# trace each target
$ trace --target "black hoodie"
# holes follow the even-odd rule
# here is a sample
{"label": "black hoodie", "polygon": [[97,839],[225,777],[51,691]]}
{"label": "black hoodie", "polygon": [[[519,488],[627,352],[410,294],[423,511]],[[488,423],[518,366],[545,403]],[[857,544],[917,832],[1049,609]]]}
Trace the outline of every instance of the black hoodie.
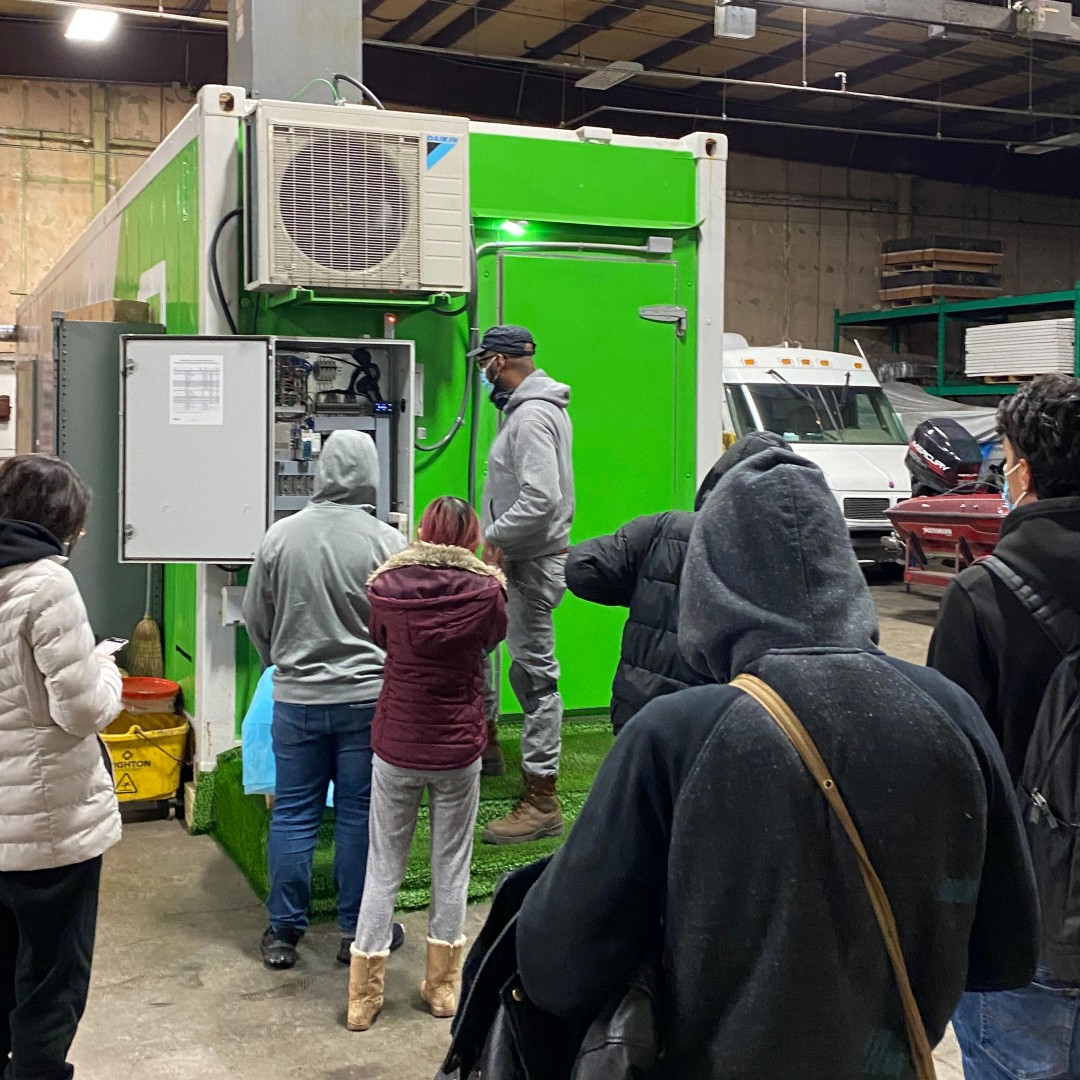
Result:
{"label": "black hoodie", "polygon": [[[927,662],[967,690],[979,705],[1000,742],[1013,779],[1020,775],[1040,703],[1061,656],[1015,595],[997,576],[976,562],[953,579],[942,603]],[[1017,508],[1005,519],[995,553],[1041,595],[1080,614],[1080,497],[1042,500]]]}
{"label": "black hoodie", "polygon": [[[583,600],[608,606],[629,607],[629,615],[623,631],[621,653],[612,688],[611,717],[616,735],[649,700],[710,681],[689,668],[679,651],[676,632],[679,601],[679,584],[696,513],[685,511],[670,511],[636,518],[611,535],[594,538],[572,547],[565,567],[568,590]],[[765,449],[786,446],[782,437],[771,433],[754,433],[736,442],[709,470],[698,491],[694,509],[698,511],[721,478],[742,460]]]}
{"label": "black hoodie", "polygon": [[[568,841],[525,900],[516,937],[524,990],[540,1008],[574,1019],[589,1015],[620,989],[641,959],[660,954],[664,975],[661,1080],[905,1080],[913,1075],[896,982],[849,842],[790,742],[760,706],[730,685],[706,685],[653,701],[626,727],[604,764]],[[913,988],[932,1043],[939,1042],[964,989],[993,990],[1026,985],[1035,968],[1038,929],[1034,885],[1015,801],[997,743],[969,697],[937,673],[885,657],[873,646],[877,619],[838,508],[819,469],[787,450],[769,450],[741,463],[721,481],[695,523],[683,579],[679,642],[692,668],[719,683],[744,670],[767,680],[793,707],[829,764],[892,903]]]}
{"label": "black hoodie", "polygon": [[59,542],[50,531],[36,524],[21,521],[0,519],[0,569],[62,555],[63,549]]}

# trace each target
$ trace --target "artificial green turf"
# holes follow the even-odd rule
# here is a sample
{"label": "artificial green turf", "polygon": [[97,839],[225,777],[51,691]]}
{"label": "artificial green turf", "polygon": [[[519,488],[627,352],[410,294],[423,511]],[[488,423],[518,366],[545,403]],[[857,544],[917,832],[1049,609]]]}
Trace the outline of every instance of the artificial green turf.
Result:
{"label": "artificial green turf", "polygon": [[[243,794],[241,751],[235,748],[219,756],[213,787],[213,835],[235,861],[262,900],[268,891],[266,851],[270,816],[263,797]],[[500,876],[508,870],[531,862],[561,846],[561,838],[508,846],[484,845],[480,838],[484,824],[510,811],[520,790],[520,723],[500,723],[500,737],[507,760],[507,776],[500,778],[483,778],[469,893],[470,901],[484,900],[491,895]],[[579,812],[599,768],[613,741],[608,719],[567,719],[564,723],[559,791],[567,830]],[[430,902],[430,825],[426,805],[421,810],[398,905],[401,910],[419,910]],[[333,813],[328,809],[321,828],[313,868],[311,916],[316,921],[332,919],[336,913],[333,880]]]}

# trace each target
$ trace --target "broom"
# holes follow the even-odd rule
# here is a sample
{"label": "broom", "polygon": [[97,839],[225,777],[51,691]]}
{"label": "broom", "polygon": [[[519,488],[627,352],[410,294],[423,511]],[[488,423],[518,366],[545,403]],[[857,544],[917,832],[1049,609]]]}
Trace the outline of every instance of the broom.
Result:
{"label": "broom", "polygon": [[152,594],[152,582],[153,566],[147,566],[146,600],[144,617],[136,626],[128,650],[128,666],[131,675],[138,676],[160,678],[164,678],[164,669],[161,636],[158,626],[150,614]]}

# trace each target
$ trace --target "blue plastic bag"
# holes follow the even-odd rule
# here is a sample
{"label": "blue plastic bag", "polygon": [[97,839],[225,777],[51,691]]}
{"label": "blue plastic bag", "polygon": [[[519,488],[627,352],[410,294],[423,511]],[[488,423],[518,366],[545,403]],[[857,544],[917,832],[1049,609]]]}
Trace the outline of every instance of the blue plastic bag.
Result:
{"label": "blue plastic bag", "polygon": [[[243,781],[245,795],[274,795],[276,788],[276,764],[272,743],[273,700],[272,691],[272,679],[275,668],[271,666],[264,671],[258,682],[253,698],[242,723],[241,734]],[[326,805],[333,806],[333,782],[330,783]]]}

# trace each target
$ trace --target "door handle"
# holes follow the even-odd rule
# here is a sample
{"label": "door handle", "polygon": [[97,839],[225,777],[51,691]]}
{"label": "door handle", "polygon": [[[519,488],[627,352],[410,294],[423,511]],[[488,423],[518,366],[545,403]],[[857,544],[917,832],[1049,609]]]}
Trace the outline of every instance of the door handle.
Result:
{"label": "door handle", "polygon": [[686,307],[677,305],[655,305],[639,308],[639,316],[648,321],[671,324],[675,324],[677,335],[681,338],[685,338],[687,327],[688,312]]}

